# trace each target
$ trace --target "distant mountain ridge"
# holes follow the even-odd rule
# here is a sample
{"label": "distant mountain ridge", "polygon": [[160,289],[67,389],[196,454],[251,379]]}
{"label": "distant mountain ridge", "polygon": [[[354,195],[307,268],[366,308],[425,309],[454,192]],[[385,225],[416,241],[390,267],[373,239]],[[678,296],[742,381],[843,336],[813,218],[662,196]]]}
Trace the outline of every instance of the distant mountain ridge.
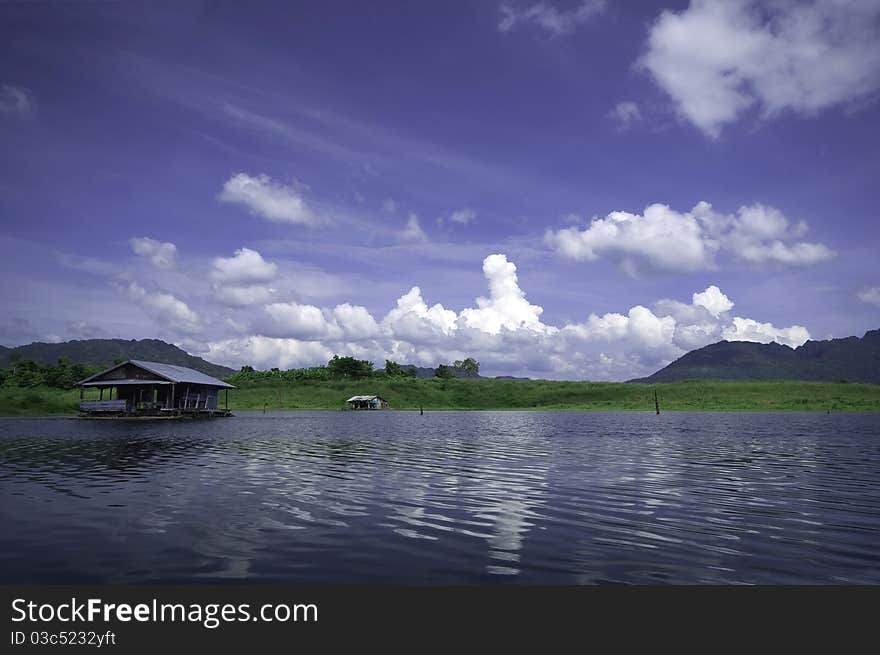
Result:
{"label": "distant mountain ridge", "polygon": [[209,362],[201,358],[189,354],[176,346],[157,339],[130,340],[116,339],[89,339],[55,343],[36,342],[12,348],[0,346],[0,368],[10,368],[13,356],[18,355],[20,360],[30,360],[43,365],[56,362],[60,358],[66,358],[73,364],[85,364],[103,367],[111,367],[116,359],[135,359],[165,363],[188,367],[214,377],[223,377],[235,372],[230,368]]}
{"label": "distant mountain ridge", "polygon": [[808,341],[796,349],[774,343],[734,342],[722,341],[690,352],[650,376],[631,382],[671,382],[690,379],[786,380],[823,381],[841,381],[880,384],[880,330],[870,330],[861,339],[855,336],[821,341]]}

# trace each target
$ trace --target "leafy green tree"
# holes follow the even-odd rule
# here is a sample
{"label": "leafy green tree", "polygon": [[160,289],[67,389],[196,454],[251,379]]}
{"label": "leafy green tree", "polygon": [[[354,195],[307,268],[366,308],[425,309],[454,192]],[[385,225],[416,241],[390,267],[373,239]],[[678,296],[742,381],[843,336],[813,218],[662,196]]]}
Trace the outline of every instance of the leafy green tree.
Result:
{"label": "leafy green tree", "polygon": [[31,360],[21,360],[18,361],[11,377],[11,384],[20,387],[34,387],[44,383],[43,371],[36,363]]}
{"label": "leafy green tree", "polygon": [[448,379],[453,377],[453,373],[451,368],[444,364],[440,364],[435,370],[434,376],[441,379]]}
{"label": "leafy green tree", "polygon": [[86,365],[79,363],[71,365],[71,370],[72,376],[75,382],[78,382],[100,372],[100,367]]}
{"label": "leafy green tree", "polygon": [[399,364],[391,360],[386,359],[385,364],[385,374],[389,377],[401,377],[404,373]]}
{"label": "leafy green tree", "polygon": [[72,388],[80,378],[77,378],[71,365],[67,358],[59,358],[55,364],[50,364],[45,366],[42,371],[45,384],[51,387],[66,389]]}
{"label": "leafy green tree", "polygon": [[475,377],[479,374],[480,363],[473,358],[469,357],[463,360],[456,360],[453,365],[456,370],[461,372],[470,377]]}
{"label": "leafy green tree", "polygon": [[342,378],[351,378],[356,379],[370,376],[373,370],[373,363],[365,360],[359,360],[350,356],[339,357],[338,355],[334,355],[332,359],[328,362],[327,367],[330,376],[337,379]]}

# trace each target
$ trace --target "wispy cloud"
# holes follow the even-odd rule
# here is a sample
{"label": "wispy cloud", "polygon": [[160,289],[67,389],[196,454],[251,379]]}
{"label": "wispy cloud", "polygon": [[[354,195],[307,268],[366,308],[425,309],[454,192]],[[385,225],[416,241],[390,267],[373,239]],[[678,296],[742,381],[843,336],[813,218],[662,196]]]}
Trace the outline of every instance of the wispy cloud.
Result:
{"label": "wispy cloud", "polygon": [[[407,131],[399,126],[352,114],[350,108],[337,109],[333,98],[311,98],[278,86],[243,85],[236,80],[202,69],[152,57],[130,54],[124,59],[126,72],[137,75],[137,81],[152,92],[190,112],[196,112],[210,122],[222,120],[265,140],[273,145],[294,146],[300,156],[304,151],[334,160],[339,167],[371,176],[416,180],[410,187],[411,193],[434,202],[438,200],[431,188],[417,183],[424,175],[439,172],[486,187],[506,190],[511,184],[535,182],[535,170],[524,171],[506,162],[484,157],[471,149],[470,145],[438,141],[423,133]],[[254,152],[243,151],[233,144],[213,136],[208,139],[216,146],[240,156],[253,156]],[[308,71],[298,70],[296,74],[303,89],[313,86],[315,81]],[[553,177],[541,180],[545,185],[556,186]]]}
{"label": "wispy cloud", "polygon": [[228,103],[222,103],[223,113],[245,127],[269,133],[275,136],[279,136],[292,143],[335,158],[344,159],[348,161],[372,158],[369,153],[343,144],[336,138],[321,135],[312,130],[302,128],[290,121],[284,121]]}
{"label": "wispy cloud", "polygon": [[863,289],[857,294],[859,299],[863,302],[880,306],[880,286],[876,286]]}
{"label": "wispy cloud", "polygon": [[635,124],[642,120],[642,115],[638,104],[632,101],[620,101],[609,111],[609,116],[616,125],[618,131],[625,131],[631,128]]}
{"label": "wispy cloud", "polygon": [[84,339],[105,338],[108,336],[106,330],[99,326],[83,321],[70,321],[67,326],[67,333],[72,336],[79,339]]}
{"label": "wispy cloud", "polygon": [[398,238],[404,242],[428,242],[428,237],[421,227],[419,221],[418,217],[415,213],[410,213],[408,220],[404,228],[398,234]]}
{"label": "wispy cloud", "polygon": [[467,208],[461,209],[454,212],[449,216],[449,221],[460,224],[467,224],[476,218],[476,213],[473,209]]}
{"label": "wispy cloud", "polygon": [[517,7],[507,3],[502,3],[499,7],[500,18],[497,28],[502,32],[507,32],[526,24],[531,24],[542,29],[554,36],[568,34],[603,10],[605,6],[605,0],[584,0],[577,6],[570,9],[559,9],[553,5],[543,2],[524,7]]}
{"label": "wispy cloud", "polygon": [[112,277],[118,275],[121,270],[119,266],[111,262],[104,260],[61,252],[56,252],[55,256],[58,263],[67,268],[77,270],[104,277],[108,276]]}
{"label": "wispy cloud", "polygon": [[0,86],[0,113],[24,115],[30,114],[34,106],[32,94],[26,88],[4,84]]}

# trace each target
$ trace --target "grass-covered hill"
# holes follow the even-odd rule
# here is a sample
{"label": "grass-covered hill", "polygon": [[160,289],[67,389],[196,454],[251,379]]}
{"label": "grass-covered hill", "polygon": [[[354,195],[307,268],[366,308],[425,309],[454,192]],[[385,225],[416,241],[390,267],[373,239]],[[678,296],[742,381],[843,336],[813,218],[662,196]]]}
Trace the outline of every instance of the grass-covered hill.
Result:
{"label": "grass-covered hill", "polygon": [[862,338],[851,337],[821,341],[809,341],[795,349],[774,343],[730,342],[722,341],[688,353],[652,375],[633,382],[670,382],[693,379],[778,380],[796,380],[880,384],[880,329],[867,332]]}
{"label": "grass-covered hill", "polygon": [[12,348],[0,347],[0,369],[11,368],[14,361],[29,360],[42,365],[51,364],[64,357],[72,364],[80,364],[104,368],[111,366],[115,360],[135,359],[160,362],[188,367],[218,378],[226,376],[234,372],[230,368],[212,363],[200,358],[189,354],[176,346],[157,339],[130,340],[116,339],[91,339],[54,343],[37,342]]}

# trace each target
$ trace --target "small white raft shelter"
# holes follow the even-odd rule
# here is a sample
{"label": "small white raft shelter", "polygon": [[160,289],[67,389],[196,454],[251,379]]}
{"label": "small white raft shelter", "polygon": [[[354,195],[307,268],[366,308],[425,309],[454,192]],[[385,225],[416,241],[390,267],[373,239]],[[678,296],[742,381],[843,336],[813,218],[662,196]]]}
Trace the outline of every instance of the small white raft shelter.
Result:
{"label": "small white raft shelter", "polygon": [[357,395],[350,398],[346,401],[348,409],[359,410],[373,410],[388,409],[390,406],[387,400],[375,395]]}
{"label": "small white raft shelter", "polygon": [[[80,418],[191,418],[232,416],[228,406],[228,390],[234,386],[193,369],[181,366],[147,361],[127,360],[77,383],[80,390]],[[220,391],[224,392],[223,407],[220,403]]]}

